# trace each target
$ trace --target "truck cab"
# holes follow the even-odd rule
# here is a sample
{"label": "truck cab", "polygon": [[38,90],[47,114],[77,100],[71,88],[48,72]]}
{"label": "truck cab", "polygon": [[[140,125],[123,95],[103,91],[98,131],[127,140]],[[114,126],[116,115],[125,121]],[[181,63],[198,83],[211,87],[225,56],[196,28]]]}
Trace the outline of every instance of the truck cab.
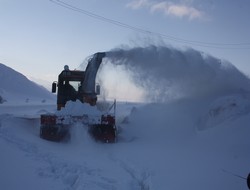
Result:
{"label": "truck cab", "polygon": [[57,89],[57,110],[61,110],[62,107],[65,107],[65,104],[69,101],[74,101],[78,100],[82,102],[83,103],[88,103],[93,106],[96,105],[97,99],[97,95],[101,94],[100,93],[100,86],[96,84],[96,92],[90,94],[88,93],[84,93],[84,88],[83,88],[85,77],[85,71],[73,70],[69,70],[69,68],[66,64],[63,71],[59,74],[58,78],[58,82],[53,82],[52,85],[52,93],[56,93],[56,87]]}

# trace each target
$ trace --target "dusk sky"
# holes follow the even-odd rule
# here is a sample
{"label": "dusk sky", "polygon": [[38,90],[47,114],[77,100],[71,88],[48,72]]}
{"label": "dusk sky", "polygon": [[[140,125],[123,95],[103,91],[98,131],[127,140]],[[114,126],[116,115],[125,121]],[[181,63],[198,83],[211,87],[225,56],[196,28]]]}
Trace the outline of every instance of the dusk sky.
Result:
{"label": "dusk sky", "polygon": [[160,44],[165,44],[180,48],[189,47],[207,53],[220,59],[227,60],[250,77],[250,0],[140,0],[64,0],[60,1],[56,0],[0,0],[0,62],[22,73],[28,77],[50,81],[56,80],[58,74],[66,63],[72,68],[78,68],[85,58],[99,51],[107,51],[123,45],[136,46],[141,46],[149,43]]}

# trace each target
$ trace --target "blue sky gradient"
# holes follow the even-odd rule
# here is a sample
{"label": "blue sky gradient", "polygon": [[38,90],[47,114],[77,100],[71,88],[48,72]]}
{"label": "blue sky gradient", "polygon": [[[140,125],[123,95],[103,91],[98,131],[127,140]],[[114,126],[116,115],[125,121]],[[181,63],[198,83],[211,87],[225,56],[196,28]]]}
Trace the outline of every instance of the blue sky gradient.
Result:
{"label": "blue sky gradient", "polygon": [[[200,51],[205,52],[221,59],[228,60],[247,75],[250,76],[250,67],[249,63],[250,57],[250,0],[221,0],[217,1],[213,0],[171,0],[167,1],[161,0],[124,0],[120,1],[114,0],[105,1],[101,0],[62,0],[64,1],[50,0],[0,0],[0,62],[7,65],[29,77],[51,81],[56,80],[58,74],[66,63],[72,68],[77,68],[83,62],[86,57],[99,51],[106,51],[122,45],[142,45],[148,43],[163,43],[177,47],[191,47]],[[152,34],[141,33],[130,29],[118,26],[102,20],[87,16],[86,14],[68,9],[57,4],[59,2],[67,3],[82,10],[85,10],[97,15],[141,29],[152,32]],[[168,38],[170,36],[184,40],[172,40]],[[190,41],[203,42],[198,45],[189,42]],[[159,33],[166,36],[158,36],[154,33]],[[206,43],[217,43],[213,45]],[[237,45],[227,45],[229,44],[239,44]]]}

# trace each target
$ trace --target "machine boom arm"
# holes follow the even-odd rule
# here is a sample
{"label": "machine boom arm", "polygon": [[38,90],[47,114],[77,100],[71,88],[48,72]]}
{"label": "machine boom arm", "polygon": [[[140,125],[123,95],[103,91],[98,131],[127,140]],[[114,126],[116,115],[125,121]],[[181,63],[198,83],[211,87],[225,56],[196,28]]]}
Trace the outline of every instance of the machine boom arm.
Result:
{"label": "machine boom arm", "polygon": [[95,54],[94,55],[89,61],[87,67],[85,71],[85,79],[83,85],[83,92],[90,95],[95,94],[95,83],[96,75],[103,58],[105,57],[105,53],[103,52],[99,52]]}

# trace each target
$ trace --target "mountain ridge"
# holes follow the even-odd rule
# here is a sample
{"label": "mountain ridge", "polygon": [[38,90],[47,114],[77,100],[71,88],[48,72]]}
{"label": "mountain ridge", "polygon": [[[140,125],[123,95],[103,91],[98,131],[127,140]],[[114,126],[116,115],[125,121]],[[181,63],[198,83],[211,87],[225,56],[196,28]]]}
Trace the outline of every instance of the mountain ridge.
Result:
{"label": "mountain ridge", "polygon": [[19,72],[9,67],[2,63],[0,63],[0,96],[5,100],[8,102],[21,102],[25,101],[26,102],[32,100],[37,101],[41,101],[45,102],[47,100],[54,100],[55,96],[49,92],[46,88],[28,79],[26,76]]}

